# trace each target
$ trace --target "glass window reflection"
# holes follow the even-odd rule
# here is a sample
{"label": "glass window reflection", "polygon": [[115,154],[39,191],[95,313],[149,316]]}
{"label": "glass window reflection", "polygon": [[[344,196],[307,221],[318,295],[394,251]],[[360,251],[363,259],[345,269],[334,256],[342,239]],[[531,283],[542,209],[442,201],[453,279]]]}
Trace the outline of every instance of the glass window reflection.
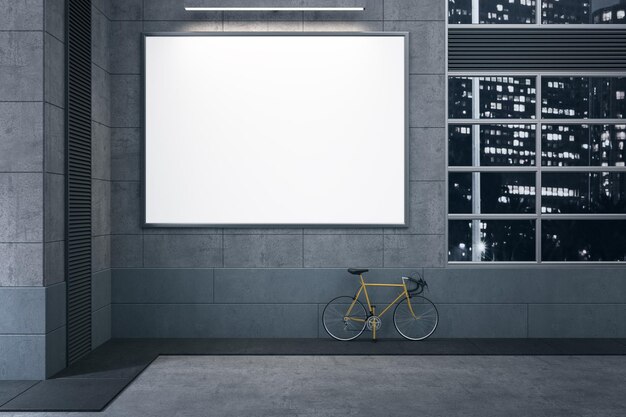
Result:
{"label": "glass window reflection", "polygon": [[615,166],[622,167],[626,166],[626,124],[618,125],[566,125],[542,125],[542,166]]}
{"label": "glass window reflection", "polygon": [[573,262],[611,262],[626,261],[626,220],[542,220],[542,261]]}
{"label": "glass window reflection", "polygon": [[[449,227],[448,254],[449,261],[516,262],[527,262],[536,260],[535,247],[535,222],[531,220],[451,220]],[[472,233],[478,227],[478,233]]]}
{"label": "glass window reflection", "polygon": [[605,214],[613,214],[626,213],[626,173],[612,172],[594,172],[590,173],[542,173],[542,213],[553,214],[561,213],[565,214],[578,213]]}

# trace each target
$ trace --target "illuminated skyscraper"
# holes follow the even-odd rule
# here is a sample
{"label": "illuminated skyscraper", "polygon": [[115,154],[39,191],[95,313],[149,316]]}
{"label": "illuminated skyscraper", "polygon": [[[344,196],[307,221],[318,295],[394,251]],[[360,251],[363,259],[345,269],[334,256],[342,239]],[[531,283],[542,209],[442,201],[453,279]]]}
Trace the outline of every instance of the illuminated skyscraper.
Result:
{"label": "illuminated skyscraper", "polygon": [[593,11],[592,18],[592,22],[596,24],[626,24],[626,0],[619,0],[614,5],[603,7]]}
{"label": "illuminated skyscraper", "polygon": [[591,23],[591,0],[542,0],[542,23],[547,24],[576,24]]}

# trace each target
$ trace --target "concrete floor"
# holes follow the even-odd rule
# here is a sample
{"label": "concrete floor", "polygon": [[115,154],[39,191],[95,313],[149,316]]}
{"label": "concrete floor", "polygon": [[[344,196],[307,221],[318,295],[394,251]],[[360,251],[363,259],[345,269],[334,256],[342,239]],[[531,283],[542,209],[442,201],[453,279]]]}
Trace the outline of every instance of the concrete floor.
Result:
{"label": "concrete floor", "polygon": [[609,417],[626,415],[626,357],[622,356],[160,356],[102,413],[1,413],[0,416],[36,416],[41,417],[76,416],[165,416],[362,416],[533,416],[596,416]]}

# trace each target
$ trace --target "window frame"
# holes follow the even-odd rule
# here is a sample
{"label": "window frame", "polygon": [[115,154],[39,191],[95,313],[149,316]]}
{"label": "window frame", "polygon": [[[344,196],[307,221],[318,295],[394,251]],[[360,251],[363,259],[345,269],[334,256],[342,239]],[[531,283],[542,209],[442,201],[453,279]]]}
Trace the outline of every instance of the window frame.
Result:
{"label": "window frame", "polygon": [[[445,186],[446,192],[446,265],[473,265],[481,267],[500,265],[593,265],[624,265],[624,261],[542,261],[542,220],[626,220],[626,213],[610,214],[581,213],[569,214],[541,213],[542,197],[542,173],[555,172],[563,173],[570,172],[588,173],[593,172],[617,172],[626,173],[626,167],[618,166],[574,166],[562,167],[542,165],[542,125],[626,125],[626,118],[618,119],[611,118],[601,119],[594,118],[582,119],[577,118],[557,119],[547,119],[542,117],[541,109],[542,103],[542,77],[626,77],[626,72],[592,71],[581,72],[559,71],[448,71],[446,66],[445,88],[446,100],[445,146],[446,172]],[[497,119],[493,118],[479,119],[473,118],[449,119],[448,85],[449,77],[489,77],[491,76],[527,77],[536,79],[535,119]],[[450,214],[449,209],[449,173],[473,173],[492,172],[523,172],[535,174],[535,214]],[[496,124],[515,124],[534,125],[536,134],[535,147],[535,164],[527,166],[449,166],[449,127],[455,125],[494,125]],[[451,261],[448,256],[449,240],[449,223],[452,220],[535,220],[535,261]],[[478,92],[473,91],[474,98]]]}
{"label": "window frame", "polygon": [[542,10],[543,0],[535,0],[535,23],[480,23],[480,15],[479,6],[480,0],[471,0],[471,23],[449,23],[449,0],[445,1],[445,13],[446,27],[451,26],[455,28],[468,28],[480,26],[500,27],[505,28],[527,28],[531,27],[562,28],[566,26],[576,28],[584,27],[591,26],[589,27],[617,28],[622,28],[626,27],[626,23],[612,23],[608,24],[596,23],[543,23],[543,19]]}

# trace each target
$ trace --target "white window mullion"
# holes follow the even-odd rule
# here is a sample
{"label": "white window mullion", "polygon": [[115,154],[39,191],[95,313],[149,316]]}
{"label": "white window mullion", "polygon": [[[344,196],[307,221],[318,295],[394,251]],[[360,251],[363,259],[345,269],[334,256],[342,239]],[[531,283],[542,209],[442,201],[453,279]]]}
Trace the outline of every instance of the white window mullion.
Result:
{"label": "white window mullion", "polygon": [[535,164],[537,169],[536,176],[535,196],[536,200],[536,209],[537,219],[535,223],[536,233],[535,232],[536,254],[536,262],[541,263],[542,243],[541,239],[542,235],[541,227],[542,227],[541,211],[542,203],[542,139],[542,116],[541,112],[542,104],[542,78],[540,74],[536,78],[536,101],[535,116],[537,121],[535,137],[536,141],[536,160]]}
{"label": "white window mullion", "polygon": [[537,25],[541,25],[542,23],[542,1],[544,0],[536,0],[536,13],[535,20],[536,20],[535,24]]}
{"label": "white window mullion", "polygon": [[479,0],[472,0],[472,8],[471,12],[472,24],[478,24],[479,22]]}
{"label": "white window mullion", "polygon": [[[472,172],[472,214],[479,214],[481,211],[481,200],[480,202],[481,188],[480,182],[481,172]],[[477,262],[481,261],[481,253],[479,248],[481,248],[480,220],[472,220],[472,261]],[[480,166],[480,156],[481,152],[480,141],[480,125],[472,124],[472,167]],[[472,79],[472,119],[476,120],[480,118],[480,81],[478,76]]]}

